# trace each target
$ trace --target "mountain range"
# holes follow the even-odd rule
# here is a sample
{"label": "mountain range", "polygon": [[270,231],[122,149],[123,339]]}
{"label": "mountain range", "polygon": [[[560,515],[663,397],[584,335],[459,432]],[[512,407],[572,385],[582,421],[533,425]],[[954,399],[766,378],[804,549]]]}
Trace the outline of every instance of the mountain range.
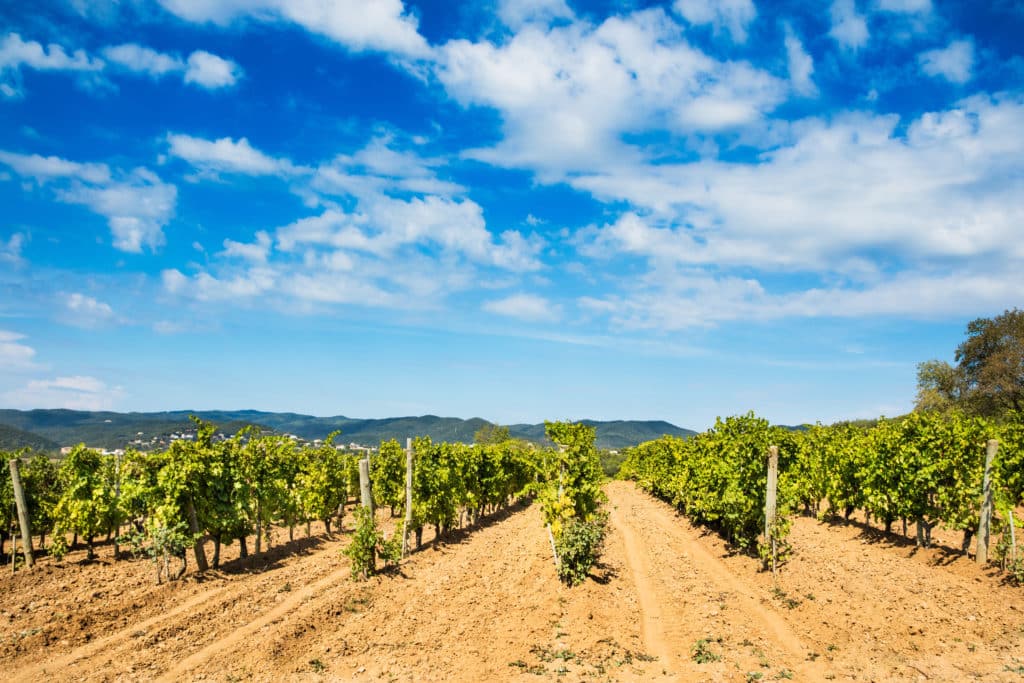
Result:
{"label": "mountain range", "polygon": [[[176,411],[143,413],[94,412],[59,409],[15,410],[3,408],[0,412],[0,448],[8,450],[24,446],[46,450],[81,443],[100,448],[121,448],[138,439],[164,438],[192,427],[189,416],[193,415],[214,423],[225,433],[233,433],[243,426],[253,424],[276,432],[293,434],[308,440],[322,439],[335,429],[342,432],[337,442],[376,445],[382,440],[394,438],[403,443],[406,437],[429,436],[435,441],[472,442],[476,431],[490,423],[482,418],[465,419],[433,416],[358,419],[341,416],[319,417],[299,414],[241,410]],[[664,421],[581,421],[596,427],[598,448],[620,449],[665,435],[688,436],[696,433]],[[543,423],[508,425],[511,436],[539,443],[545,442]]]}

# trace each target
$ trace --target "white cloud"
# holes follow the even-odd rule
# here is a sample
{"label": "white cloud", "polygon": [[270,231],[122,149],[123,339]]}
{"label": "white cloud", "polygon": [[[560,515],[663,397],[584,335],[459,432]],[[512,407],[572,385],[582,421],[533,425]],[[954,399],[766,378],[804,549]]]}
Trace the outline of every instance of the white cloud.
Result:
{"label": "white cloud", "polygon": [[[90,56],[85,50],[79,49],[69,54],[61,45],[52,44],[46,47],[35,41],[25,41],[17,33],[8,33],[0,43],[0,94],[8,98],[22,97],[20,83],[20,68],[40,70],[76,72],[80,74],[92,74],[92,78],[112,68],[121,72],[141,74],[157,79],[173,74],[181,75],[185,83],[190,83],[209,89],[232,86],[242,74],[241,68],[235,63],[204,51],[194,51],[185,62],[179,56],[160,52],[148,47],[133,43],[104,47],[101,51],[105,59]],[[3,77],[12,78],[14,82],[4,82]]]}
{"label": "white cloud", "polygon": [[20,176],[34,179],[40,184],[54,182],[56,199],[65,203],[86,205],[97,214],[106,217],[113,236],[113,246],[122,251],[139,252],[144,245],[154,250],[165,242],[162,229],[173,215],[178,191],[174,185],[163,183],[157,175],[147,169],[140,167],[128,172],[113,173],[106,164],[76,162],[53,156],[25,155],[0,150],[0,163],[8,166]]}
{"label": "white cloud", "polygon": [[162,229],[173,216],[177,197],[177,190],[175,186],[161,181],[153,172],[138,167],[119,180],[104,185],[94,186],[75,183],[68,189],[58,191],[57,196],[62,202],[86,205],[96,213],[106,217],[113,237],[113,246],[120,250],[130,252],[141,252],[144,247],[155,249],[163,245],[165,240]]}
{"label": "white cloud", "polygon": [[158,52],[150,48],[136,44],[130,43],[116,46],[111,46],[104,48],[103,53],[108,62],[116,65],[120,68],[128,71],[146,74],[154,78],[159,78],[170,73],[179,72],[185,68],[181,59],[174,56]]}
{"label": "white cloud", "polygon": [[329,196],[370,196],[383,191],[393,191],[450,196],[463,193],[466,188],[438,177],[435,168],[444,164],[443,160],[425,158],[409,151],[399,151],[394,148],[394,139],[389,135],[374,137],[364,148],[351,155],[340,155],[316,168],[310,187],[315,191]]}
{"label": "white cloud", "polygon": [[786,98],[785,82],[747,63],[715,60],[689,44],[683,37],[683,28],[658,8],[609,19],[597,27],[581,22],[549,29],[528,25],[502,44],[454,40],[438,49],[437,76],[450,95],[465,106],[481,105],[496,109],[502,116],[504,139],[494,147],[469,151],[467,155],[495,165],[533,168],[544,182],[559,181],[567,173],[638,159],[641,151],[623,142],[623,134],[660,129],[683,135],[745,125],[757,120]]}
{"label": "white cloud", "polygon": [[896,13],[929,13],[932,9],[932,0],[876,0],[878,9],[884,11]]}
{"label": "white cloud", "polygon": [[241,68],[235,63],[204,51],[194,51],[187,60],[187,67],[184,78],[185,83],[193,83],[208,89],[216,89],[234,85],[242,74]]}
{"label": "white cloud", "polygon": [[831,16],[832,24],[829,33],[842,47],[853,50],[861,48],[868,42],[869,34],[866,21],[863,15],[858,14],[856,9],[855,0],[835,0],[831,7]]}
{"label": "white cloud", "polygon": [[0,403],[9,407],[24,409],[49,408],[60,408],[74,410],[112,410],[126,393],[121,386],[109,386],[101,380],[90,376],[75,375],[63,376],[45,380],[39,379],[29,381],[24,387],[0,395]]}
{"label": "white cloud", "polygon": [[221,255],[228,258],[237,258],[255,263],[266,263],[271,251],[271,237],[266,231],[257,231],[256,236],[256,241],[252,243],[243,243],[228,239],[223,242],[224,250]]}
{"label": "white cloud", "polygon": [[26,240],[25,233],[14,233],[6,240],[0,239],[0,262],[5,262],[19,264],[22,262],[21,253]]}
{"label": "white cloud", "polygon": [[799,38],[793,31],[791,26],[787,25],[784,40],[787,55],[788,69],[791,83],[796,91],[801,94],[807,96],[816,95],[817,89],[811,77],[814,70],[813,58],[808,54]]}
{"label": "white cloud", "polygon": [[225,137],[213,141],[181,134],[168,134],[169,155],[183,159],[202,171],[236,173],[247,175],[286,175],[300,171],[289,160],[281,158],[273,158],[254,148],[245,137],[235,140]]}
{"label": "white cloud", "polygon": [[690,23],[696,25],[712,25],[717,33],[723,30],[728,31],[734,41],[738,43],[744,43],[747,39],[747,30],[756,17],[757,13],[753,0],[675,0],[674,7],[675,11]]}
{"label": "white cloud", "polygon": [[65,312],[65,320],[71,324],[88,328],[97,327],[113,320],[116,316],[111,306],[92,297],[79,293],[71,293],[64,298]]}
{"label": "white cloud", "polygon": [[922,72],[933,77],[940,77],[957,84],[966,84],[972,77],[974,58],[974,45],[971,39],[953,41],[945,48],[926,51],[920,54],[918,58]]}
{"label": "white cloud", "polygon": [[524,25],[532,23],[547,25],[556,20],[570,20],[575,18],[573,11],[564,0],[499,0],[497,14],[505,25],[515,30],[521,29]]}
{"label": "white cloud", "polygon": [[420,244],[438,247],[446,252],[466,256],[475,262],[515,270],[534,270],[540,267],[535,255],[541,245],[524,238],[514,231],[505,232],[497,242],[486,228],[481,207],[470,199],[458,200],[431,195],[403,200],[380,194],[362,198],[355,212],[349,213],[331,208],[320,215],[301,219],[276,231],[278,247],[288,253],[307,245],[359,252],[380,257],[390,256],[403,247]]}
{"label": "white cloud", "polygon": [[488,230],[480,204],[462,196],[465,188],[438,177],[438,170],[446,162],[403,150],[393,134],[379,134],[360,149],[307,169],[261,152],[244,139],[211,141],[170,134],[171,152],[207,172],[230,171],[255,175],[275,174],[289,181],[289,187],[321,212],[301,218],[270,232],[257,231],[252,241],[226,240],[208,267],[197,267],[189,274],[173,268],[162,272],[163,288],[171,294],[205,301],[270,302],[289,310],[320,310],[314,307],[341,304],[417,309],[436,308],[448,294],[474,287],[478,274],[492,269],[515,274],[539,270],[543,240],[510,229],[497,235]]}
{"label": "white cloud", "polygon": [[35,349],[21,342],[25,337],[20,334],[0,329],[0,369],[11,371],[16,370],[30,370],[37,367],[34,361],[36,353]]}
{"label": "white cloud", "polygon": [[824,287],[785,293],[771,293],[757,279],[715,275],[691,270],[659,269],[656,278],[652,273],[627,293],[600,297],[583,297],[577,302],[581,307],[609,319],[613,325],[633,329],[675,330],[691,327],[706,327],[737,320],[775,320],[787,318],[851,318],[871,316],[896,316],[919,319],[974,315],[977,310],[1000,310],[1016,305],[1022,283],[1020,278],[968,271],[940,275],[912,273],[897,275],[865,287]]}
{"label": "white cloud", "polygon": [[[833,315],[868,315],[872,312],[926,316],[1014,305],[1011,292],[1024,285],[1024,247],[1017,238],[1024,216],[1024,141],[1016,132],[1024,127],[1024,96],[972,97],[945,111],[933,112],[903,123],[893,115],[847,114],[827,122],[813,119],[797,123],[789,132],[790,139],[755,163],[701,162],[624,167],[612,173],[575,177],[570,183],[604,201],[626,202],[638,208],[607,224],[579,230],[575,239],[581,253],[592,258],[630,258],[645,261],[651,270],[636,288],[614,296],[594,297],[585,304],[641,326],[686,325],[700,319],[738,319],[744,316],[830,315],[828,307],[843,307]],[[768,284],[776,273],[800,273],[821,283],[795,293],[775,292]],[[963,293],[955,293],[957,279],[964,283]]]}
{"label": "white cloud", "polygon": [[561,316],[560,308],[542,297],[531,294],[516,294],[501,299],[488,301],[483,304],[483,310],[500,315],[530,321],[557,321]]}
{"label": "white cloud", "polygon": [[69,55],[61,45],[51,44],[45,47],[37,41],[25,41],[16,33],[8,33],[0,43],[0,69],[16,69],[23,66],[38,70],[65,71],[98,71],[103,69],[104,64],[102,60],[90,57],[84,50],[77,50]]}
{"label": "white cloud", "polygon": [[104,48],[103,53],[109,62],[124,71],[145,74],[156,80],[170,74],[176,74],[181,76],[185,84],[192,84],[207,89],[217,89],[234,85],[243,74],[241,67],[232,60],[226,59],[202,50],[192,52],[185,61],[178,56],[159,52],[147,47],[131,43]]}
{"label": "white cloud", "polygon": [[224,25],[238,19],[293,23],[312,33],[326,37],[354,51],[374,50],[395,53],[402,56],[425,57],[429,50],[427,43],[419,33],[416,18],[407,12],[401,0],[375,0],[371,3],[360,0],[207,0],[198,3],[191,0],[158,0],[162,6],[182,19],[198,23],[207,22]]}
{"label": "white cloud", "polygon": [[111,177],[110,170],[106,164],[92,163],[79,163],[53,156],[44,157],[36,154],[28,155],[0,150],[0,163],[10,167],[19,176],[32,178],[41,184],[55,179],[66,178],[75,178],[89,183],[100,184],[109,182]]}

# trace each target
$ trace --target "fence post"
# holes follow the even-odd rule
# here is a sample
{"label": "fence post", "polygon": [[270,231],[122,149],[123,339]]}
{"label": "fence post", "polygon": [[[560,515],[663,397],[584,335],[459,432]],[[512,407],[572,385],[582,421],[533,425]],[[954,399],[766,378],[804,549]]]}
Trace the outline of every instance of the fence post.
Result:
{"label": "fence post", "polygon": [[413,515],[413,497],[412,493],[413,483],[413,456],[412,439],[407,437],[405,450],[406,458],[406,504],[405,517],[403,527],[403,535],[402,558],[407,557],[409,550],[408,545],[408,541]]}
{"label": "fence post", "polygon": [[362,506],[368,508],[373,514],[373,502],[372,498],[369,474],[369,462],[367,457],[359,461],[360,490]]}
{"label": "fence post", "polygon": [[993,505],[993,499],[991,475],[991,467],[998,450],[998,442],[995,438],[987,441],[983,478],[982,501],[979,517],[979,525],[977,535],[977,541],[976,562],[982,566],[988,563],[988,549],[990,538],[990,523]]}
{"label": "fence post", "polygon": [[122,459],[122,455],[115,455],[115,505],[118,509],[115,513],[117,516],[117,521],[116,532],[114,538],[114,560],[118,562],[120,553],[119,540],[121,530],[119,505],[120,497]]}
{"label": "fence post", "polygon": [[[10,459],[9,464],[10,472],[22,539],[23,550],[27,567],[31,568],[33,564],[33,555],[31,541],[31,531],[29,521],[29,514],[26,504],[18,467],[19,463],[18,459]],[[12,559],[14,556],[13,550],[14,540],[12,535]]]}
{"label": "fence post", "polygon": [[768,465],[765,507],[765,539],[770,555],[770,564],[773,574],[776,572],[777,556],[776,540],[774,529],[776,523],[777,509],[778,452],[778,447],[773,445],[768,448]]}

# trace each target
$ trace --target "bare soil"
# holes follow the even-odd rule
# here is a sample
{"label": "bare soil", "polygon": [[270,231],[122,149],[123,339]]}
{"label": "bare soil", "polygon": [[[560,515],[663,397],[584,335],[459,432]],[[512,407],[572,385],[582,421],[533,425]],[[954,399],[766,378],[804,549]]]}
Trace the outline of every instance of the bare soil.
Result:
{"label": "bare soil", "polygon": [[582,586],[567,588],[557,582],[547,535],[536,506],[519,505],[441,543],[431,539],[396,570],[354,583],[342,552],[348,534],[324,535],[322,524],[288,544],[286,529],[269,552],[240,561],[235,545],[225,548],[223,569],[157,587],[154,567],[147,559],[113,561],[111,546],[101,546],[98,561],[86,563],[80,550],[59,562],[43,557],[34,570],[0,576],[0,667],[6,680],[413,681],[978,681],[1024,682],[1024,589],[1006,584],[997,570],[981,568],[954,550],[960,539],[935,531],[936,548],[916,549],[912,540],[882,533],[860,522],[829,524],[806,518],[795,519],[791,538],[795,553],[774,579],[756,559],[733,553],[716,535],[690,525],[671,508],[624,482],[608,483],[610,527],[601,563]]}

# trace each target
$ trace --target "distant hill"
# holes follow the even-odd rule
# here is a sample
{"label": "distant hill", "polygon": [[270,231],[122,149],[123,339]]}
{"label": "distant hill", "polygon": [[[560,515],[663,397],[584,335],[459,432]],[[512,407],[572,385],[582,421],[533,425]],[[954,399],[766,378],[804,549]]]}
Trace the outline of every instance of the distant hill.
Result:
{"label": "distant hill", "polygon": [[53,452],[59,450],[59,445],[53,441],[34,433],[6,425],[0,424],[0,451],[15,451],[27,447],[34,451]]}
{"label": "distant hill", "polygon": [[[392,438],[402,441],[408,436],[430,436],[433,440],[471,442],[475,434],[487,421],[480,418],[462,419],[430,415],[376,419],[355,419],[342,416],[319,417],[290,413],[275,413],[251,410],[181,411],[146,413],[121,413],[41,409],[28,411],[0,410],[0,424],[39,435],[61,446],[83,442],[93,447],[120,448],[139,438],[149,440],[185,430],[191,427],[189,415],[194,414],[217,425],[224,433],[233,433],[244,424],[255,424],[269,430],[293,434],[309,440],[325,438],[332,431],[341,430],[340,442],[370,445]],[[602,448],[619,449],[668,434],[686,436],[696,433],[662,421],[583,421],[597,429],[597,445]],[[510,426],[510,435],[539,443],[545,441],[543,424],[519,424]]]}
{"label": "distant hill", "polygon": [[[579,421],[596,427],[598,448],[620,449],[632,446],[667,435],[686,437],[696,435],[695,431],[679,427],[664,421],[608,421],[604,422],[583,419]],[[529,440],[538,443],[546,441],[544,425],[517,424],[509,427],[512,436]]]}

